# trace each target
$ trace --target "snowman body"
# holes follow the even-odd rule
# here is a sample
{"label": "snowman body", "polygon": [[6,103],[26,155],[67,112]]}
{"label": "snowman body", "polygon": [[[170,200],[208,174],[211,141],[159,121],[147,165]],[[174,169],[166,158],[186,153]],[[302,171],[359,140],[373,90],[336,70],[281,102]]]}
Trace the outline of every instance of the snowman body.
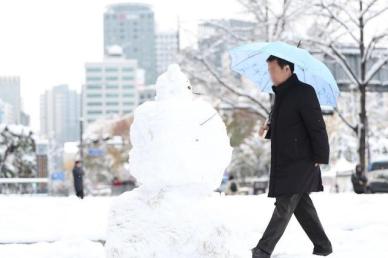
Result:
{"label": "snowman body", "polygon": [[167,72],[159,77],[156,86],[157,95],[155,101],[148,101],[138,107],[134,113],[134,120],[130,130],[131,147],[129,165],[131,174],[136,177],[141,186],[116,198],[111,207],[107,236],[106,251],[108,258],[150,257],[164,258],[237,257],[227,246],[231,246],[232,233],[208,203],[216,188],[220,185],[223,174],[231,159],[232,150],[226,130],[225,125],[215,109],[208,103],[202,100],[193,98],[187,79],[181,72],[177,65],[172,65]]}

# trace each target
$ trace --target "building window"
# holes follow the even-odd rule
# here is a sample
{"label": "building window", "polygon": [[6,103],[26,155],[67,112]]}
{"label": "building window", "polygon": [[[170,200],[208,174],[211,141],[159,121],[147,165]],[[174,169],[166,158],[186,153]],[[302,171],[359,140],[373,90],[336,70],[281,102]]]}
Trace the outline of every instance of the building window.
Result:
{"label": "building window", "polygon": [[123,67],[122,70],[124,72],[132,72],[134,69],[131,67]]}
{"label": "building window", "polygon": [[95,98],[102,97],[102,95],[100,94],[87,94],[87,97],[90,98]]}
{"label": "building window", "polygon": [[92,77],[87,77],[87,81],[99,81],[103,78],[99,77],[94,77],[90,76]]}
{"label": "building window", "polygon": [[88,87],[86,88],[91,89],[101,89],[102,87],[102,85],[91,84],[86,86]]}
{"label": "building window", "polygon": [[107,84],[106,87],[108,89],[118,89],[118,85],[116,84]]}
{"label": "building window", "polygon": [[114,81],[118,80],[118,77],[116,76],[109,76],[105,79],[109,81]]}
{"label": "building window", "polygon": [[107,92],[106,97],[118,97],[119,95],[115,93],[108,93]]}
{"label": "building window", "polygon": [[88,102],[87,105],[90,106],[100,106],[103,104],[100,102]]}
{"label": "building window", "polygon": [[121,96],[125,97],[134,97],[134,94],[132,93],[126,93]]}
{"label": "building window", "polygon": [[87,113],[91,115],[96,114],[102,114],[102,111],[98,110],[89,110]]}
{"label": "building window", "polygon": [[103,70],[99,67],[88,67],[87,70],[87,72],[100,72]]}
{"label": "building window", "polygon": [[108,72],[117,72],[118,70],[118,68],[114,67],[109,67],[105,68],[105,71]]}

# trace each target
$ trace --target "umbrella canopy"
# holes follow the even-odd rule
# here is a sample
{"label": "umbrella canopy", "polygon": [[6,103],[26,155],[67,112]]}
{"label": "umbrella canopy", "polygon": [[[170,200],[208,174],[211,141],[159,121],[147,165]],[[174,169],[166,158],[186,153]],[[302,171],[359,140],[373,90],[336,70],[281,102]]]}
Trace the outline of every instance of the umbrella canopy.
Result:
{"label": "umbrella canopy", "polygon": [[337,98],[339,94],[338,86],[332,74],[325,64],[311,55],[308,51],[288,44],[283,42],[275,42],[267,43],[259,42],[245,45],[229,50],[232,62],[231,69],[246,77],[252,81],[264,92],[273,93],[272,88],[272,81],[271,81],[266,60],[271,55],[273,55],[293,63],[295,67],[294,70],[300,80],[312,86],[315,90],[321,105],[335,107]]}

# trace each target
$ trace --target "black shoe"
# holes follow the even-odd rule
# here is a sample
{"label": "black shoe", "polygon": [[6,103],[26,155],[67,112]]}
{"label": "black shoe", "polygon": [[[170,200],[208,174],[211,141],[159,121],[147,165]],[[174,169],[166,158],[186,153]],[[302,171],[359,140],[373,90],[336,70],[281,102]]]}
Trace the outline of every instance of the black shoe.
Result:
{"label": "black shoe", "polygon": [[252,254],[252,258],[270,258],[271,255],[257,247],[256,247],[252,249],[251,248]]}
{"label": "black shoe", "polygon": [[332,252],[332,247],[326,248],[318,247],[314,247],[313,254],[322,256],[326,256],[332,253],[333,251]]}

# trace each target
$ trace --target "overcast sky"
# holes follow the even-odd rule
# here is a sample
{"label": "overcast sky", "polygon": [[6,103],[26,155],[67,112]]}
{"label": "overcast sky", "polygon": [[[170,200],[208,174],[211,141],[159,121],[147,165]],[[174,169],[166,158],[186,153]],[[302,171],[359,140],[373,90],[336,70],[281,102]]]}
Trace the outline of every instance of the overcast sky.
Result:
{"label": "overcast sky", "polygon": [[[103,13],[107,4],[132,1],[89,0],[13,0],[11,1],[0,1],[0,76],[17,75],[21,76],[21,86],[23,106],[26,111],[31,117],[31,125],[34,130],[39,130],[39,96],[47,89],[59,84],[68,84],[70,88],[79,90],[84,80],[84,62],[102,61],[103,45]],[[152,0],[144,1],[137,1],[152,4],[156,15],[157,29],[163,31],[175,29],[178,14],[182,22],[183,44],[188,45],[194,42],[196,34],[196,25],[201,19],[220,18],[230,18],[238,14],[239,6],[234,0]]]}

